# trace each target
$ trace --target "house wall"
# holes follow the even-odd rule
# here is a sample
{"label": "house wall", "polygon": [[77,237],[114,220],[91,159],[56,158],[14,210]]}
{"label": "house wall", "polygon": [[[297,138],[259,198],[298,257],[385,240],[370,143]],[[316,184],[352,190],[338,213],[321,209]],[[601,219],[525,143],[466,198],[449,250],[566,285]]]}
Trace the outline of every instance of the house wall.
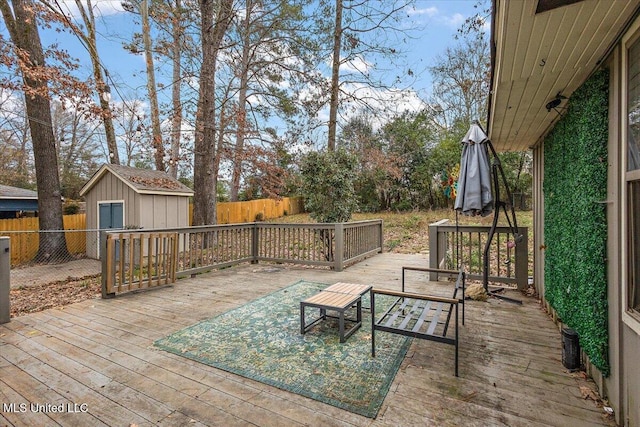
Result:
{"label": "house wall", "polygon": [[637,334],[624,324],[622,334],[623,335],[622,354],[624,373],[621,378],[622,383],[623,403],[626,411],[623,416],[624,418],[620,424],[625,426],[634,427],[640,426],[640,367],[638,363],[638,355],[640,355],[640,339]]}
{"label": "house wall", "polygon": [[[626,85],[622,70],[625,65],[622,60],[623,48],[621,42],[612,52],[605,65],[609,70],[609,93],[607,143],[607,173],[606,196],[602,202],[606,205],[607,233],[606,248],[607,316],[609,347],[608,353],[610,370],[609,375],[605,376],[585,357],[587,371],[592,375],[601,392],[615,412],[615,420],[620,426],[635,427],[640,426],[640,365],[637,358],[640,353],[640,336],[635,327],[631,327],[623,321],[624,304],[623,297],[626,291],[625,272],[627,265],[624,257],[626,241],[624,224],[627,217],[623,214],[625,207],[624,181],[626,142],[623,129],[626,125],[623,106],[626,101]],[[545,211],[543,185],[545,161],[543,143],[534,148],[534,278],[537,291],[544,300],[547,286],[544,275],[546,256],[545,225],[543,217]],[[640,31],[640,19],[628,31]]]}
{"label": "house wall", "polygon": [[[615,292],[616,299],[611,301],[610,318],[619,327],[616,331],[618,340],[617,347],[620,368],[618,375],[619,398],[621,410],[620,425],[636,427],[640,425],[640,364],[637,359],[640,354],[640,322],[626,312],[626,297],[628,264],[639,260],[626,260],[626,247],[627,242],[626,229],[627,216],[626,195],[626,182],[625,178],[626,168],[627,139],[626,130],[628,123],[626,114],[627,92],[627,81],[625,60],[627,45],[640,37],[640,18],[637,18],[617,46],[610,61],[614,70],[612,85],[616,91],[616,98],[612,98],[612,105],[616,110],[616,114],[611,120],[611,126],[616,130],[611,134],[610,153],[617,153],[617,163],[612,171],[610,186],[617,209],[609,220],[617,223],[618,235],[611,237],[611,245],[617,248],[615,255],[610,260],[610,269],[618,272],[611,277],[610,286]],[[640,212],[634,212],[633,215],[638,216]],[[614,387],[614,380],[609,380]]]}
{"label": "house wall", "polygon": [[597,371],[591,371],[592,375],[598,380],[602,392],[616,409],[617,422],[621,424],[621,419],[625,412],[626,405],[622,404],[621,380],[624,372],[624,363],[621,353],[621,299],[620,288],[622,263],[620,255],[621,229],[621,205],[620,201],[621,187],[619,178],[622,155],[620,150],[621,144],[620,128],[619,124],[621,95],[620,78],[620,57],[619,50],[615,50],[606,65],[609,70],[609,122],[607,152],[608,153],[607,200],[607,280],[609,351],[611,373],[608,378],[601,377]]}

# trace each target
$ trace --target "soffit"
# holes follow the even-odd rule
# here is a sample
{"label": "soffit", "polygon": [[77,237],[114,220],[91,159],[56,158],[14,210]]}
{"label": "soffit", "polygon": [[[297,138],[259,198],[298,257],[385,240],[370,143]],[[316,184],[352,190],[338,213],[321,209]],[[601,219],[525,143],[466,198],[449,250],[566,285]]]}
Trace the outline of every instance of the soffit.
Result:
{"label": "soffit", "polygon": [[[535,145],[548,131],[560,116],[555,110],[547,111],[545,105],[558,94],[570,98],[573,93],[599,65],[637,10],[640,0],[619,0],[613,1],[585,0],[536,14],[537,0],[494,0],[495,13],[492,38],[495,45],[492,64],[492,87],[488,126],[489,136],[496,149],[502,151],[516,151],[525,150]],[[561,103],[559,111],[568,104],[566,100]]]}

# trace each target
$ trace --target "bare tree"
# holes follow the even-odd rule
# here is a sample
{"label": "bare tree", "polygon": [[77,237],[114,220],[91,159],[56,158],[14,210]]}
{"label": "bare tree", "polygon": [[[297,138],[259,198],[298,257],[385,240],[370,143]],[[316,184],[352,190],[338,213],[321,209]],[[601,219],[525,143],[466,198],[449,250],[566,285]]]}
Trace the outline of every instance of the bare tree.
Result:
{"label": "bare tree", "polygon": [[147,90],[150,103],[150,110],[152,134],[152,143],[154,151],[155,166],[158,171],[165,171],[164,160],[164,156],[165,152],[160,125],[160,114],[159,110],[152,48],[151,37],[151,29],[149,21],[149,11],[148,0],[142,0],[140,3],[140,13],[142,21],[142,31],[145,59],[147,78]]}
{"label": "bare tree", "polygon": [[35,188],[35,175],[33,171],[33,153],[29,132],[29,125],[24,103],[24,97],[15,96],[13,92],[8,90],[0,90],[0,162],[3,166],[3,172],[0,180],[0,184],[26,188]]}
{"label": "bare tree", "polygon": [[216,198],[220,157],[216,127],[216,90],[215,78],[218,56],[224,36],[233,18],[233,0],[200,0],[202,61],[199,84],[200,89],[196,119],[196,126],[194,162],[194,191],[195,195],[193,221],[194,225],[215,224],[217,221]]}
{"label": "bare tree", "polygon": [[[346,84],[361,83],[372,89],[390,88],[380,77],[381,74],[396,73],[395,77],[398,82],[404,79],[398,72],[396,60],[400,58],[402,53],[401,44],[407,42],[409,30],[402,27],[401,20],[405,17],[402,12],[411,4],[413,0],[335,0],[333,34],[331,78],[328,133],[328,150],[335,150],[338,119],[341,103],[345,101],[365,107],[371,107],[369,95],[360,95],[356,93],[347,93],[341,89]],[[377,65],[374,58],[381,55],[394,65],[385,70]],[[354,65],[348,79],[340,76],[340,68],[347,63]],[[406,73],[409,77],[414,73],[407,69]],[[373,68],[378,68],[379,73],[374,72]]]}
{"label": "bare tree", "polygon": [[171,124],[170,147],[169,174],[175,178],[178,176],[178,162],[180,158],[180,148],[182,121],[181,80],[182,69],[181,56],[184,39],[184,29],[182,23],[183,14],[182,9],[182,0],[175,0],[175,4],[172,10],[174,11],[171,17],[172,49],[171,47],[172,73],[172,109]]}
{"label": "bare tree", "polygon": [[275,116],[288,123],[295,117],[306,112],[303,104],[299,99],[299,88],[318,77],[309,73],[322,59],[318,45],[310,35],[305,7],[309,6],[310,0],[289,0],[284,8],[280,0],[246,0],[244,13],[239,13],[228,34],[232,44],[227,52],[225,64],[230,70],[228,74],[237,81],[231,83],[236,88],[237,96],[231,99],[235,106],[235,142],[230,152],[232,167],[230,198],[233,202],[238,199],[243,166],[254,159],[259,150],[249,150],[247,146],[252,143],[272,144],[277,138],[268,131],[264,123]]}
{"label": "bare tree", "polygon": [[[125,49],[134,54],[144,53],[147,78],[147,91],[150,107],[152,142],[154,146],[154,160],[158,170],[161,159],[163,171],[168,168],[168,173],[174,177],[178,177],[179,163],[187,158],[181,154],[183,141],[182,126],[184,121],[183,90],[184,73],[193,76],[197,75],[184,67],[182,62],[187,60],[199,62],[200,52],[188,30],[193,25],[197,7],[193,0],[156,0],[149,3],[149,0],[129,0],[121,3],[125,10],[140,16],[142,32],[134,34],[133,39],[124,45]],[[156,83],[156,67],[154,57],[166,56],[169,60],[171,71],[171,105],[163,106],[159,101],[159,93],[166,85]],[[166,129],[161,128],[162,114],[169,115],[171,125],[168,133],[169,145],[168,151],[162,137]],[[157,74],[163,73],[161,66]]]}
{"label": "bare tree", "polygon": [[110,87],[107,81],[108,77],[108,71],[102,64],[98,50],[94,6],[91,0],[85,0],[85,4],[80,0],[74,0],[82,19],[82,24],[74,23],[68,16],[68,10],[61,1],[39,0],[50,12],[48,19],[52,22],[58,22],[71,31],[78,37],[87,51],[91,60],[96,89],[100,107],[99,113],[103,122],[107,144],[109,161],[113,164],[120,164],[119,154],[116,139],[110,104],[111,94]]}
{"label": "bare tree", "polygon": [[489,72],[490,60],[488,42],[482,37],[465,37],[456,46],[447,48],[444,54],[437,57],[434,64],[430,69],[434,79],[433,90],[434,102],[447,118],[447,122],[452,126],[456,123],[462,123],[465,128],[473,120],[486,118],[489,89]]}
{"label": "bare tree", "polygon": [[339,97],[339,91],[340,83],[339,79],[341,60],[341,51],[343,28],[342,24],[343,4],[343,0],[336,0],[335,21],[333,39],[332,72],[331,79],[329,123],[328,128],[328,139],[327,148],[331,151],[335,150],[337,127],[337,116]]}
{"label": "bare tree", "polygon": [[[48,84],[49,75],[45,66],[45,58],[39,34],[33,3],[29,0],[13,0],[11,5],[5,0],[0,0],[0,10],[14,46],[15,52],[19,62],[24,86],[25,102],[33,144],[38,194],[39,226],[41,231],[63,230],[63,223],[60,184],[58,172],[58,163],[52,124]],[[55,262],[69,257],[64,232],[41,233],[36,261]]]}
{"label": "bare tree", "polygon": [[117,124],[116,131],[120,146],[125,156],[121,162],[127,166],[142,168],[153,168],[153,161],[149,160],[153,157],[149,155],[153,148],[148,134],[149,124],[149,119],[145,109],[145,105],[139,98],[126,103],[118,104],[114,108],[114,116]]}
{"label": "bare tree", "polygon": [[52,123],[58,151],[62,193],[65,198],[78,199],[80,190],[84,184],[99,167],[96,160],[99,146],[97,135],[101,124],[99,120],[93,120],[85,114],[82,100],[73,99],[64,101],[56,100],[52,101]]}

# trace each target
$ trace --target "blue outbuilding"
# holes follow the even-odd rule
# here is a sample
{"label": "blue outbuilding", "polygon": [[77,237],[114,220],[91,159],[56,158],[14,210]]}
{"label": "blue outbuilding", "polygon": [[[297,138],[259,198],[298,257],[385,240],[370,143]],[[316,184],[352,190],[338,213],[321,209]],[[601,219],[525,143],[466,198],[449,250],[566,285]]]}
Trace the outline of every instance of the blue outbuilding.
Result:
{"label": "blue outbuilding", "polygon": [[0,185],[0,219],[16,218],[27,212],[38,214],[38,199],[37,192],[31,190],[25,189],[2,185]]}

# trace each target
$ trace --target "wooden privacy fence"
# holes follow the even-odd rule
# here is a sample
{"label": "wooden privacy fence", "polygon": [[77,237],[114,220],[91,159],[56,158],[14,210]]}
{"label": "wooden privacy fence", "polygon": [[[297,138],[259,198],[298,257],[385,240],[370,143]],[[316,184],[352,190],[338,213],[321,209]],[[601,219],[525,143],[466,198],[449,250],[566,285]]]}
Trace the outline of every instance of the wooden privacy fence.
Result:
{"label": "wooden privacy fence", "polygon": [[[11,253],[11,265],[16,266],[30,262],[37,254],[39,247],[39,238],[41,231],[39,231],[39,218],[35,217],[26,217],[28,218],[6,219],[0,220],[0,236],[5,236],[10,237]],[[65,232],[65,238],[68,252],[73,255],[86,254],[86,214],[63,215],[63,224]]]}
{"label": "wooden privacy fence", "polygon": [[[465,268],[468,279],[481,280],[483,271],[484,249],[491,226],[478,226],[454,225],[445,219],[429,225],[429,246],[430,268],[457,269],[459,265]],[[514,248],[507,243],[513,239],[509,227],[497,227],[490,247],[489,258],[489,281],[507,284],[516,285],[519,290],[525,290],[528,284],[528,227],[518,227],[518,231],[522,234],[523,238]],[[438,280],[435,276],[430,280]]]}
{"label": "wooden privacy fence", "polygon": [[[217,224],[244,223],[267,220],[281,217],[287,215],[299,214],[304,212],[304,197],[285,197],[279,200],[273,199],[260,199],[248,201],[234,202],[221,202],[217,203]],[[189,212],[189,224],[193,224],[193,205],[190,205]]]}
{"label": "wooden privacy fence", "polygon": [[301,224],[252,223],[208,226],[131,232],[115,231],[103,231],[101,240],[102,268],[102,297],[108,297],[118,293],[172,283],[179,277],[191,275],[217,268],[221,268],[246,262],[268,261],[330,267],[337,271],[366,257],[383,251],[382,219],[347,223]]}

